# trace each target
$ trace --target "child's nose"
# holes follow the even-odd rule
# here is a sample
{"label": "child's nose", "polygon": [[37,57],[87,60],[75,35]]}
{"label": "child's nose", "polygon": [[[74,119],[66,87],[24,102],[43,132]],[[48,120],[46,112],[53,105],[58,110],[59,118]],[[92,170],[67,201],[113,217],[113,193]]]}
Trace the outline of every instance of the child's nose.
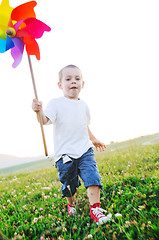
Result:
{"label": "child's nose", "polygon": [[76,79],[74,78],[72,78],[72,83],[76,83]]}

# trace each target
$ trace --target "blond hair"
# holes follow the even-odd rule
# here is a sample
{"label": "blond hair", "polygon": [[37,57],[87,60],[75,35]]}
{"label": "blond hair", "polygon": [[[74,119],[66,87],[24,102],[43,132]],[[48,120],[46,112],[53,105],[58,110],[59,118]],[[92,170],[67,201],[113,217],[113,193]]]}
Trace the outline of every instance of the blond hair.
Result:
{"label": "blond hair", "polygon": [[62,78],[62,74],[65,69],[68,68],[76,68],[81,71],[76,65],[69,64],[71,65],[68,65],[61,69],[59,73],[59,82],[61,82]]}

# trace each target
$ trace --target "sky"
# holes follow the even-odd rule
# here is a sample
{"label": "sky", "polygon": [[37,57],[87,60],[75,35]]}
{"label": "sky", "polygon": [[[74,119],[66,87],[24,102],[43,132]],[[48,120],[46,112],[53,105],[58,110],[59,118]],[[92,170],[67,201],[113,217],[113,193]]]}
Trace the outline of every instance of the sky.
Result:
{"label": "sky", "polygon": [[[35,8],[37,19],[43,21],[52,28],[51,32],[45,32],[42,38],[38,40],[41,56],[41,60],[37,61],[35,56],[31,56],[35,80],[39,99],[43,102],[44,109],[50,99],[62,96],[62,91],[57,87],[58,77],[58,73],[60,69],[69,64],[77,65],[81,70],[85,82],[85,86],[81,93],[80,97],[87,102],[90,108],[91,116],[91,120],[90,129],[96,137],[108,145],[112,141],[122,141],[149,134],[159,132],[159,112],[158,108],[159,98],[159,32],[158,28],[159,18],[159,0],[110,0],[61,0],[55,1],[49,0],[45,1],[41,0],[37,0],[37,5]],[[12,66],[13,60],[9,51],[0,54],[0,154],[7,154],[22,157],[31,157],[44,155],[44,151],[40,127],[35,114],[32,110],[31,106],[34,94],[27,56],[24,51],[23,59],[19,66],[13,70]],[[49,155],[53,154],[53,138],[52,125],[44,126],[45,136]],[[10,1],[10,6],[15,7],[27,1],[22,0]]]}

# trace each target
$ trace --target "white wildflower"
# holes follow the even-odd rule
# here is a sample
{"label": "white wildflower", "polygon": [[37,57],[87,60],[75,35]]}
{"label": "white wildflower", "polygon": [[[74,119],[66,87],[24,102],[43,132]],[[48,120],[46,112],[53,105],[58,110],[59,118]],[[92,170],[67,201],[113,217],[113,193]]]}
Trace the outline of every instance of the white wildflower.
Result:
{"label": "white wildflower", "polygon": [[121,215],[123,214],[117,213],[116,212],[115,217],[119,218],[123,216]]}
{"label": "white wildflower", "polygon": [[62,230],[63,232],[67,232],[67,230],[64,226]]}
{"label": "white wildflower", "polygon": [[142,205],[137,208],[141,211],[146,207],[144,206],[142,206]]}
{"label": "white wildflower", "polygon": [[127,228],[131,226],[129,225],[131,225],[129,221],[127,221],[125,223],[125,227]]}
{"label": "white wildflower", "polygon": [[33,222],[34,224],[38,222],[38,218],[34,218]]}
{"label": "white wildflower", "polygon": [[51,197],[47,195],[45,196],[44,197],[45,200],[50,198]]}
{"label": "white wildflower", "polygon": [[51,190],[51,188],[49,187],[43,187],[40,189],[45,190]]}
{"label": "white wildflower", "polygon": [[93,238],[92,234],[90,234],[86,237],[89,239]]}
{"label": "white wildflower", "polygon": [[27,205],[25,205],[22,207],[26,212],[27,208]]}

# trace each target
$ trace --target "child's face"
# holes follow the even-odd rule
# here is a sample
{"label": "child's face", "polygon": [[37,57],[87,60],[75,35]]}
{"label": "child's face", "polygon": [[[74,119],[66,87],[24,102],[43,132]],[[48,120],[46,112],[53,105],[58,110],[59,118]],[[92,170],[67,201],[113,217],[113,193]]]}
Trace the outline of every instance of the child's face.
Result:
{"label": "child's face", "polygon": [[59,88],[63,90],[64,96],[71,99],[78,99],[79,94],[81,90],[84,86],[84,83],[82,79],[81,71],[77,68],[67,67],[69,68],[65,68],[62,72],[62,78],[60,82],[58,82],[58,84]]}

